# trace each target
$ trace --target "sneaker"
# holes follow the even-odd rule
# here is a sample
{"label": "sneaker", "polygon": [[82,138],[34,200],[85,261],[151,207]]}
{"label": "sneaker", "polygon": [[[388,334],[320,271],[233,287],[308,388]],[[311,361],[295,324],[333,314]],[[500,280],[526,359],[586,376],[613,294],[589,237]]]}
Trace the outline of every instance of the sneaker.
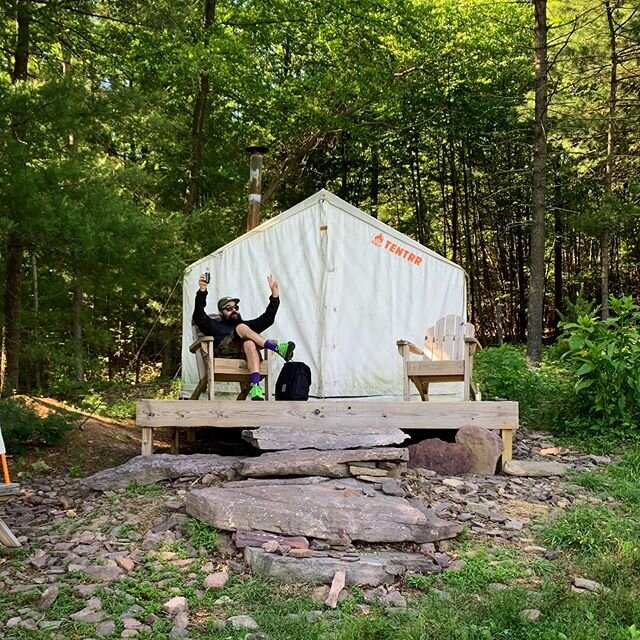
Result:
{"label": "sneaker", "polygon": [[249,392],[249,396],[252,401],[265,401],[264,393],[262,387],[258,384],[252,384]]}
{"label": "sneaker", "polygon": [[278,343],[276,347],[276,351],[286,362],[290,361],[293,357],[293,353],[295,348],[295,343],[290,341],[288,342]]}

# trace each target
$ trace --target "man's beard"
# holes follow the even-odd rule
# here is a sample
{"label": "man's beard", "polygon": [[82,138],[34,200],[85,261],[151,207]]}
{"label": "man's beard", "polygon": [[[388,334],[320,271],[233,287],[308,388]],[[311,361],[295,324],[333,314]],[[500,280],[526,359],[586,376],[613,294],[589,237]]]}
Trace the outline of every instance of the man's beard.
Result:
{"label": "man's beard", "polygon": [[242,322],[242,318],[240,314],[238,312],[234,312],[229,318],[229,321],[233,323],[238,324]]}

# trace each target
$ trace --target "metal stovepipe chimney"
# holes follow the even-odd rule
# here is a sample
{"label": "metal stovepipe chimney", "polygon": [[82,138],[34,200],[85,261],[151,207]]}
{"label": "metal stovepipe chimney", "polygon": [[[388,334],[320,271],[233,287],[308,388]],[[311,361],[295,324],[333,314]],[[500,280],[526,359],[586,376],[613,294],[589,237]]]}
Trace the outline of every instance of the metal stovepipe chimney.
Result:
{"label": "metal stovepipe chimney", "polygon": [[246,148],[246,152],[250,154],[250,173],[249,194],[248,198],[249,202],[246,228],[247,232],[256,227],[259,223],[261,200],[261,187],[263,156],[268,150],[266,146],[254,145]]}

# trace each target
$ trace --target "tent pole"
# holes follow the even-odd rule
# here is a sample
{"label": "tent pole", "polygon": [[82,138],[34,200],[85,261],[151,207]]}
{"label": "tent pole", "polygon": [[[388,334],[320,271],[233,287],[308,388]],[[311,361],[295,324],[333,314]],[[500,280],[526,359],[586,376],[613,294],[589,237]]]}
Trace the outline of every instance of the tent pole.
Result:
{"label": "tent pole", "polygon": [[250,154],[250,164],[249,205],[247,219],[246,230],[249,231],[258,226],[261,202],[261,185],[263,157],[268,150],[266,146],[254,145],[246,148],[246,152]]}

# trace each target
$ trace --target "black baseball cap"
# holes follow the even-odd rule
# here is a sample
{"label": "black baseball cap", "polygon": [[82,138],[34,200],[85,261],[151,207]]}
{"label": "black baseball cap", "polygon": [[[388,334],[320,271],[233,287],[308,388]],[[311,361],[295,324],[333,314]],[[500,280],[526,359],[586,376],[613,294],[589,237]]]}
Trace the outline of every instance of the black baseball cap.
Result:
{"label": "black baseball cap", "polygon": [[230,302],[233,302],[237,304],[241,301],[237,298],[228,297],[224,297],[220,299],[219,298],[217,305],[219,311],[222,311],[225,306]]}

